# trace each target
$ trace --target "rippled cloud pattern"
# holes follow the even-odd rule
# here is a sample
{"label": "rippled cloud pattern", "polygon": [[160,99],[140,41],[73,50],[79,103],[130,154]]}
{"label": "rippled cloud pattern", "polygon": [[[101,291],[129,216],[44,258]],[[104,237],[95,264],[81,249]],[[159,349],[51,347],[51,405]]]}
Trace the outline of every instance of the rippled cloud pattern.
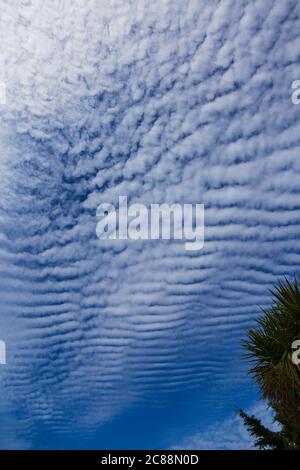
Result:
{"label": "rippled cloud pattern", "polygon": [[[239,347],[246,330],[269,301],[268,289],[281,277],[299,273],[300,251],[300,106],[293,105],[291,83],[300,78],[300,3],[296,0],[109,0],[0,0],[1,46],[0,79],[6,82],[6,104],[0,104],[1,131],[0,174],[0,338],[7,344],[7,365],[0,367],[2,448],[125,447],[173,447],[199,431],[200,423],[217,423],[240,406],[253,404],[257,396],[246,376]],[[205,203],[205,246],[201,252],[186,252],[181,244],[173,241],[120,241],[103,244],[96,236],[96,208],[103,202],[117,204],[119,195],[126,195],[131,203]],[[207,434],[196,442],[207,443]]]}

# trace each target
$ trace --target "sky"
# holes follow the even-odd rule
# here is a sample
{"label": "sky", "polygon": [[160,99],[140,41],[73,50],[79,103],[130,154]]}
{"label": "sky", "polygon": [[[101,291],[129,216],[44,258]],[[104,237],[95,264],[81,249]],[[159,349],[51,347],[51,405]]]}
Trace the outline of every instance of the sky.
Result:
{"label": "sky", "polygon": [[[300,158],[300,106],[292,104],[292,81],[300,79],[300,2],[291,0],[0,0],[0,78],[6,85],[6,102],[0,105],[0,337],[7,345],[7,365],[0,365],[0,449],[218,449],[253,448],[253,443],[235,413],[240,408],[259,414],[265,423],[272,423],[272,415],[247,374],[248,364],[243,361],[241,343],[263,308],[270,306],[269,289],[279,280],[299,274],[300,248]],[[171,240],[126,240],[104,243],[96,237],[96,211],[100,203],[116,204],[120,195],[126,195],[131,203],[205,203],[205,243],[202,251],[185,251],[182,244]]]}

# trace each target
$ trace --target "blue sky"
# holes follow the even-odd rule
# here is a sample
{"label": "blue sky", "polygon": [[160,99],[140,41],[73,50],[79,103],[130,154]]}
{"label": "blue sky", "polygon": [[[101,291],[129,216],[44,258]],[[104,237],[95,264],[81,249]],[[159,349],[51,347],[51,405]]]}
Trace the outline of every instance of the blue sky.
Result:
{"label": "blue sky", "polygon": [[[266,423],[272,418],[246,374],[247,365],[241,360],[241,341],[263,307],[270,305],[268,289],[283,276],[299,275],[300,107],[292,104],[292,81],[300,79],[300,3],[296,0],[175,0],[73,0],[1,0],[1,78],[6,84],[6,104],[1,104],[0,205],[0,339],[7,343],[7,366],[0,366],[1,428],[0,448],[250,448],[252,443],[234,413],[241,407],[259,414]],[[96,209],[101,202],[116,204],[120,195],[126,195],[131,203],[205,203],[205,246],[201,252],[186,252],[180,243],[151,241],[101,243],[96,236]]]}

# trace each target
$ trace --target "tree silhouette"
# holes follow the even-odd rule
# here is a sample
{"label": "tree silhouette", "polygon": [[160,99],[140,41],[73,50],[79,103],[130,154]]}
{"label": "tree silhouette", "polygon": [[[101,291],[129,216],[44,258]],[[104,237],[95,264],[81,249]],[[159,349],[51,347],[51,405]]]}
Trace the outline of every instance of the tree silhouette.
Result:
{"label": "tree silhouette", "polygon": [[261,449],[274,449],[278,450],[293,449],[300,449],[300,367],[294,359],[292,346],[295,341],[300,339],[300,290],[297,278],[291,283],[286,279],[278,284],[272,292],[273,304],[269,310],[263,311],[263,315],[257,321],[257,327],[248,331],[248,339],[243,345],[247,351],[246,357],[252,364],[249,372],[259,386],[262,398],[266,400],[275,413],[275,420],[281,424],[281,430],[277,432],[270,431],[256,418],[241,410],[240,414],[250,434],[256,438],[255,445]]}

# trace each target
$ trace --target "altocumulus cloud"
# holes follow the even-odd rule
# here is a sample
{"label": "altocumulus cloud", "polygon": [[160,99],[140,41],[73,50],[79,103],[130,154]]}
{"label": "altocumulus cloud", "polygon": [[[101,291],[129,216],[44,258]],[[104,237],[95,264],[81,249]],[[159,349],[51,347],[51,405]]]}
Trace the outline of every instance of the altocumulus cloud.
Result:
{"label": "altocumulus cloud", "polygon": [[[41,423],[57,436],[68,435],[71,429],[88,434],[127,409],[145,403],[165,404],[173,392],[194,391],[201,405],[214,407],[221,386],[224,401],[233,386],[241,386],[245,368],[240,364],[238,346],[245,328],[251,325],[260,305],[268,305],[267,289],[281,276],[298,272],[300,256],[299,167],[299,108],[291,103],[291,81],[300,78],[299,2],[295,0],[276,1],[194,0],[121,0],[1,0],[1,56],[6,84],[6,105],[1,105],[0,206],[0,332],[8,347],[8,365],[0,369],[1,385],[9,397],[9,409],[16,409],[23,425],[20,434],[34,435]],[[118,195],[127,195],[129,202],[156,203],[204,203],[206,207],[205,248],[200,252],[185,252],[180,244],[164,242],[123,242],[104,244],[95,235],[97,205],[103,202],[117,203]]]}

